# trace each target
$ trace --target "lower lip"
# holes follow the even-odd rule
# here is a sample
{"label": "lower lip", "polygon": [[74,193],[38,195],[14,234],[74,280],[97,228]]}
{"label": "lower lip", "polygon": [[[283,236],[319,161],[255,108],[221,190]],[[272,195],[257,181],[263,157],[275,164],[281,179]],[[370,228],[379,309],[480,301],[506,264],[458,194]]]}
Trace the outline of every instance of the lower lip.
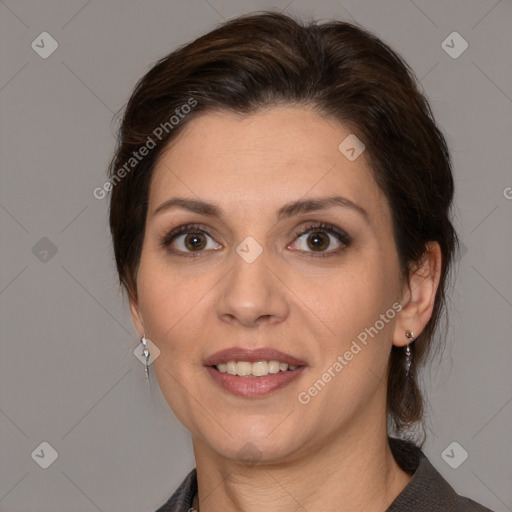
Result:
{"label": "lower lip", "polygon": [[265,396],[284,387],[299,377],[306,366],[301,366],[292,371],[281,371],[275,374],[268,374],[267,376],[255,377],[241,377],[222,372],[213,367],[206,367],[209,373],[217,384],[221,387],[234,395],[249,398],[253,398]]}

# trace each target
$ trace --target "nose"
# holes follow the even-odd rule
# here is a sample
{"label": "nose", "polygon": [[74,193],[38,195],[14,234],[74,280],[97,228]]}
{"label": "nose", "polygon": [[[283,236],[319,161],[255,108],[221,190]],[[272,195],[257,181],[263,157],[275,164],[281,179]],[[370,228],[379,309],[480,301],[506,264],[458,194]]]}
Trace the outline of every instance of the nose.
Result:
{"label": "nose", "polygon": [[249,263],[237,254],[234,259],[233,268],[222,282],[217,303],[217,310],[219,318],[224,322],[249,327],[257,327],[261,324],[276,324],[285,320],[289,314],[289,303],[287,299],[287,288],[278,277],[279,272],[273,269],[264,251],[256,260]]}

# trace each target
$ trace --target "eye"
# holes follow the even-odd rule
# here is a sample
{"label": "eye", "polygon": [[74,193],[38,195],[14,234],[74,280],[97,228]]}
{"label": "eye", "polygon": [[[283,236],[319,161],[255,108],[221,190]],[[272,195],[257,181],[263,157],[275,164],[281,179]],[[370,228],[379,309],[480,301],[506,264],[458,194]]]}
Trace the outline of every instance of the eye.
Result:
{"label": "eye", "polygon": [[[296,234],[299,243],[295,242],[296,247],[288,246],[305,252],[320,253],[318,254],[311,254],[311,256],[327,256],[333,253],[337,253],[349,246],[351,242],[349,235],[344,231],[329,224],[323,223],[317,223],[308,226]],[[334,244],[334,249],[327,251],[327,249],[331,249]]]}
{"label": "eye", "polygon": [[[309,225],[301,231],[296,234],[298,241],[287,247],[303,252],[310,253],[309,256],[330,256],[343,250],[351,244],[351,238],[346,232],[332,225],[324,223],[315,223]],[[179,226],[163,237],[161,245],[165,248],[180,256],[199,256],[199,254],[207,250],[217,250],[222,248],[205,230],[202,225],[192,224]]]}
{"label": "eye", "polygon": [[183,225],[173,230],[163,238],[162,245],[175,253],[186,255],[192,253],[199,253],[205,250],[216,250],[223,247],[214,241],[212,237],[197,225]]}

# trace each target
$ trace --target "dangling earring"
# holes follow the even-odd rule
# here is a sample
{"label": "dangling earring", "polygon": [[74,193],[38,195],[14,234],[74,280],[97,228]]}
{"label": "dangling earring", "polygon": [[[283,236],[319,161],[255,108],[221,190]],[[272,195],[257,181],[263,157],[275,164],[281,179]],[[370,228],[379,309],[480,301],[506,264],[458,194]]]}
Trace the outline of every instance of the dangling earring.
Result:
{"label": "dangling earring", "polygon": [[413,331],[407,330],[405,334],[406,338],[410,340],[406,347],[406,374],[408,377],[410,373],[410,369],[412,361],[412,354],[411,345],[415,340],[415,336]]}
{"label": "dangling earring", "polygon": [[148,382],[149,382],[149,377],[148,364],[150,356],[150,353],[148,345],[147,340],[145,337],[145,332],[142,338],[141,337],[141,342],[143,346],[142,354],[145,358],[145,371]]}

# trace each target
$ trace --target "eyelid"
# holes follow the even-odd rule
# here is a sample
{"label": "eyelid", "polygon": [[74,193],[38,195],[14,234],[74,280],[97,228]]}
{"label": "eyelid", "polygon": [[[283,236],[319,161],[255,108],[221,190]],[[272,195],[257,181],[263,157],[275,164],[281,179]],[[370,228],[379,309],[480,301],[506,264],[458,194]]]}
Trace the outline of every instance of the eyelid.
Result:
{"label": "eyelid", "polygon": [[[296,237],[298,238],[309,233],[322,232],[333,235],[342,246],[332,250],[320,251],[306,251],[298,250],[308,257],[329,257],[338,255],[346,249],[352,244],[352,238],[346,231],[329,223],[312,221],[299,231],[295,233]],[[295,243],[295,241],[291,243]]]}
{"label": "eyelid", "polygon": [[211,235],[207,232],[210,228],[204,225],[193,223],[188,224],[184,224],[172,229],[166,234],[162,238],[161,242],[164,247],[167,247],[174,239],[183,234],[187,234],[191,232],[199,232],[208,236],[211,238]]}
{"label": "eyelid", "polygon": [[333,234],[337,237],[340,242],[347,246],[352,243],[352,239],[348,233],[344,230],[333,225],[325,222],[317,222],[313,221],[308,224],[300,231],[295,233],[297,237],[302,236],[315,230],[327,232]]}
{"label": "eyelid", "polygon": [[205,250],[205,249],[198,251],[184,251],[180,249],[176,249],[172,247],[172,243],[179,237],[192,233],[199,233],[211,239],[215,243],[220,245],[208,231],[211,230],[216,231],[209,227],[201,224],[193,223],[181,225],[172,229],[160,239],[160,244],[163,249],[170,252],[175,256],[187,258],[194,258],[201,257],[202,253],[219,250],[219,248]]}
{"label": "eyelid", "polygon": [[[311,221],[299,231],[295,233],[296,239],[307,234],[316,231],[323,232],[331,234],[336,237],[343,247],[334,250],[320,251],[298,251],[314,257],[330,256],[338,253],[349,246],[352,242],[352,238],[344,230],[326,222]],[[189,234],[195,232],[203,234],[218,243],[208,231],[213,228],[197,223],[190,223],[181,225],[173,229],[161,238],[161,244],[164,249],[171,250],[175,255],[197,257],[202,253],[207,251],[203,250],[199,251],[185,251],[170,249],[170,245],[175,239],[184,234]]]}

